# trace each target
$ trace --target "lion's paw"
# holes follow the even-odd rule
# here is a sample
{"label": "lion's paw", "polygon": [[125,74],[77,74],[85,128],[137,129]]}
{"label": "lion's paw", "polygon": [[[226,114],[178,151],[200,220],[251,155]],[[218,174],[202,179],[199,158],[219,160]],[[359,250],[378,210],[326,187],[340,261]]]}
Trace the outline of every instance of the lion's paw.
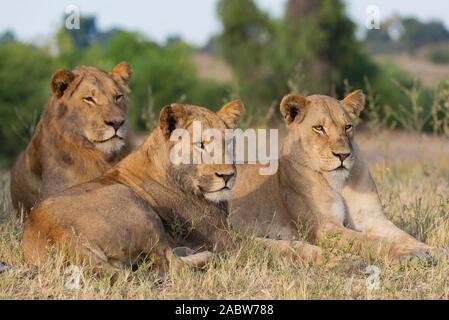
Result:
{"label": "lion's paw", "polygon": [[213,253],[209,251],[204,251],[196,253],[191,249],[187,247],[178,247],[173,249],[173,254],[180,260],[186,264],[191,267],[198,268],[202,269],[206,267],[206,266],[213,257]]}
{"label": "lion's paw", "polygon": [[398,262],[401,264],[416,263],[420,261],[427,261],[431,260],[432,256],[427,252],[428,251],[420,248],[414,247],[412,248],[402,248],[395,251],[393,255],[393,260],[394,262]]}

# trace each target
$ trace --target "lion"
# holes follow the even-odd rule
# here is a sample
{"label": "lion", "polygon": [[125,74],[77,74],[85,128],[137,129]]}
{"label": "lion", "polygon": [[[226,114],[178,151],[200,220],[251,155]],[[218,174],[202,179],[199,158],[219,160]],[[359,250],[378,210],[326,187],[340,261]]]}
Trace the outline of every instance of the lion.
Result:
{"label": "lion", "polygon": [[[275,175],[263,176],[258,174],[259,166],[245,164],[237,166],[238,178],[233,190],[231,219],[233,227],[241,233],[247,233],[270,239],[279,239],[276,248],[286,250],[293,244],[297,255],[307,260],[322,260],[325,253],[321,245],[331,242],[331,249],[348,250],[350,254],[388,257],[393,261],[413,259],[427,259],[431,254],[438,255],[442,251],[421,242],[397,227],[385,216],[377,190],[364,159],[354,139],[355,131],[354,122],[364,108],[365,98],[362,90],[356,90],[340,101],[334,98],[322,95],[303,96],[296,94],[289,94],[282,99],[280,110],[286,125],[287,131],[279,157],[279,168]],[[307,233],[311,244],[304,241],[303,233]]]}
{"label": "lion", "polygon": [[[31,213],[25,224],[23,236],[24,256],[29,263],[38,265],[47,260],[49,245],[67,249],[86,263],[99,268],[116,269],[127,268],[147,259],[153,262],[155,269],[165,272],[173,259],[198,267],[203,266],[211,256],[211,251],[220,252],[232,246],[233,241],[229,232],[227,220],[228,212],[227,205],[236,176],[235,164],[191,163],[173,163],[170,152],[177,142],[170,138],[176,129],[184,129],[192,135],[193,121],[199,121],[204,129],[214,128],[223,133],[226,129],[235,127],[243,109],[242,103],[237,100],[226,104],[216,113],[204,108],[190,105],[172,104],[161,109],[157,126],[139,148],[101,176],[89,182],[68,189],[41,202]],[[188,143],[189,148],[201,152],[210,143],[200,138]]]}
{"label": "lion", "polygon": [[128,91],[127,85],[132,75],[131,66],[126,62],[121,62],[114,67],[110,73],[105,72],[93,67],[84,66],[71,70],[59,69],[53,75],[51,81],[52,94],[47,103],[32,138],[24,152],[20,154],[11,170],[11,195],[13,204],[16,209],[23,206],[25,212],[29,212],[32,207],[43,199],[67,188],[93,179],[101,175],[130,152],[130,145],[127,135],[127,124],[126,120],[128,103],[126,95]]}

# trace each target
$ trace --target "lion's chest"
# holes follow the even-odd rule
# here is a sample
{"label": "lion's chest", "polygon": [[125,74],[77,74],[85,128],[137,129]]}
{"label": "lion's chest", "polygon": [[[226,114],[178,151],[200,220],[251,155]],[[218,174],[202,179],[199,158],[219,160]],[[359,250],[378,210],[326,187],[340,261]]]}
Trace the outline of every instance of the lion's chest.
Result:
{"label": "lion's chest", "polygon": [[346,218],[346,207],[344,201],[340,195],[331,205],[331,213],[337,220],[339,222],[342,224],[345,224]]}
{"label": "lion's chest", "polygon": [[349,171],[345,170],[346,171],[331,172],[327,172],[323,173],[323,175],[328,184],[330,193],[330,213],[332,217],[342,224],[344,224],[346,220],[347,215],[347,211],[344,199],[341,195],[341,191],[342,191],[345,185],[349,175]]}

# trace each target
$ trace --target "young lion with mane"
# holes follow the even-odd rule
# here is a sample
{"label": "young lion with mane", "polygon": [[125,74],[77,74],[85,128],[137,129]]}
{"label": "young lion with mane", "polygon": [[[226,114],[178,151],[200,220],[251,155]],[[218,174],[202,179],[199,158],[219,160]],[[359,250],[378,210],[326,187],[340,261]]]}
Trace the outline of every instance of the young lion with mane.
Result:
{"label": "young lion with mane", "polygon": [[126,62],[121,62],[108,73],[93,67],[79,67],[73,70],[66,70],[62,69],[55,72],[51,81],[52,95],[44,109],[33,136],[26,149],[17,159],[11,171],[11,195],[14,207],[17,209],[23,205],[26,213],[40,201],[51,195],[77,184],[86,182],[99,176],[129,153],[131,149],[127,137],[127,127],[126,118],[128,106],[126,95],[128,91],[127,85],[132,74],[130,65]]}
{"label": "young lion with mane", "polygon": [[[203,129],[214,128],[222,133],[224,143],[225,129],[235,127],[243,109],[240,101],[231,101],[216,113],[197,106],[174,104],[162,108],[157,127],[139,148],[102,176],[90,182],[73,187],[48,198],[32,211],[25,225],[23,243],[25,258],[30,263],[39,264],[46,260],[48,245],[65,246],[96,267],[121,268],[134,265],[143,259],[152,257],[156,268],[165,271],[172,256],[174,247],[186,246],[195,250],[222,250],[230,244],[227,223],[227,204],[235,179],[235,164],[173,164],[170,159],[170,152],[175,143],[169,138],[175,129],[186,129],[192,137],[193,121],[200,121]],[[179,258],[190,265],[203,266],[211,255],[207,251]],[[192,141],[190,149],[205,147],[203,141]],[[191,250],[175,250],[181,257]]]}

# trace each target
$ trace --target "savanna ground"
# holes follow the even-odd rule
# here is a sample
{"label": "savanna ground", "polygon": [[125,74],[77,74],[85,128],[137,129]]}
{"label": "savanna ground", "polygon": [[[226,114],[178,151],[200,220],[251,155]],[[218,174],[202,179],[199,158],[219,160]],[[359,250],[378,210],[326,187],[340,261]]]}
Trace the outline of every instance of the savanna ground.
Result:
{"label": "savanna ground", "polygon": [[[253,241],[246,241],[238,250],[215,259],[206,272],[185,269],[172,274],[169,278],[161,279],[144,265],[136,271],[126,271],[121,273],[112,285],[108,275],[95,276],[89,268],[82,268],[79,290],[65,287],[70,275],[65,274],[66,268],[61,258],[57,257],[47,265],[39,269],[27,266],[24,262],[21,247],[21,224],[14,216],[9,197],[9,176],[5,173],[1,177],[0,210],[0,260],[13,267],[0,273],[0,298],[5,299],[449,299],[449,261],[437,260],[399,265],[389,265],[382,259],[367,261],[371,265],[377,266],[380,272],[379,285],[376,289],[376,274],[369,274],[363,269],[350,267],[346,264],[332,267],[324,266],[311,266],[265,251]],[[371,171],[376,181],[386,213],[398,225],[421,240],[440,247],[449,247],[449,139],[413,134],[384,132],[373,136],[360,135],[358,141],[371,164]],[[367,284],[374,284],[373,290]]]}

